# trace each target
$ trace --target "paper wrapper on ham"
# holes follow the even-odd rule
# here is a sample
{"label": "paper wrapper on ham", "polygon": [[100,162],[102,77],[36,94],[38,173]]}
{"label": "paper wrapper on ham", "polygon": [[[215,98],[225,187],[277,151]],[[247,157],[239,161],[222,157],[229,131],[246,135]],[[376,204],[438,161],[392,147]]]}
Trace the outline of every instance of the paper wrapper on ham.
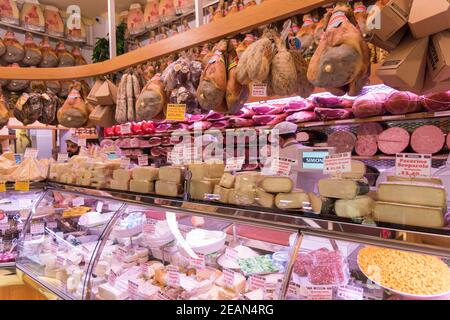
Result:
{"label": "paper wrapper on ham", "polygon": [[450,110],[450,91],[446,91],[448,92],[435,93],[429,94],[422,97],[421,98],[421,102],[424,108],[428,111],[433,112],[437,112]]}
{"label": "paper wrapper on ham", "polygon": [[38,1],[26,0],[21,10],[21,15],[20,20],[22,25],[27,29],[41,32],[45,32],[45,21],[43,12],[40,6]]}
{"label": "paper wrapper on ham", "polygon": [[411,146],[413,150],[417,153],[422,154],[433,154],[437,153],[443,149],[445,142],[445,135],[440,128],[432,125],[425,125],[427,126],[422,126],[416,129],[411,136]]}
{"label": "paper wrapper on ham", "polygon": [[255,125],[259,126],[268,125],[274,125],[281,122],[285,120],[287,115],[286,114],[283,114],[279,115],[257,115],[252,118],[253,121]]}
{"label": "paper wrapper on ham", "polygon": [[145,31],[144,14],[141,6],[139,3],[135,3],[130,5],[129,12],[127,19],[127,28],[130,34],[130,35],[134,35],[139,34]]}
{"label": "paper wrapper on ham", "polygon": [[362,136],[376,136],[380,135],[383,131],[383,127],[378,123],[364,123],[360,125],[359,125],[356,131],[358,138]]}
{"label": "paper wrapper on ham", "polygon": [[165,22],[174,18],[176,14],[174,5],[173,0],[160,0],[159,7],[159,15],[161,22]]}
{"label": "paper wrapper on ham", "polygon": [[144,88],[138,98],[136,104],[136,115],[137,121],[149,120],[154,118],[163,111],[166,104],[166,99],[163,84],[158,73]]}
{"label": "paper wrapper on ham", "polygon": [[335,152],[338,153],[353,152],[356,143],[356,139],[355,135],[350,132],[344,131],[337,131],[329,135],[327,143],[329,147],[336,147]]}
{"label": "paper wrapper on ham", "polygon": [[420,97],[413,93],[405,91],[401,92],[394,91],[388,95],[387,99],[385,103],[385,107],[388,112],[395,115],[399,115],[411,113],[420,112],[421,108]]}
{"label": "paper wrapper on ham", "polygon": [[158,5],[159,7],[159,1],[157,0],[148,0],[144,11],[144,23],[146,28],[152,28],[156,26],[157,26],[160,20],[159,15],[159,10]]}
{"label": "paper wrapper on ham", "polygon": [[58,8],[53,6],[45,6],[44,12],[45,26],[46,31],[49,35],[59,37],[63,37],[64,35],[64,24],[60,14]]}
{"label": "paper wrapper on ham", "polygon": [[408,132],[404,129],[399,127],[394,127],[386,130],[381,133],[378,137],[378,146],[381,152],[388,155],[394,155],[402,152],[408,147],[410,140],[410,136]]}
{"label": "paper wrapper on ham", "polygon": [[286,120],[292,122],[297,123],[313,121],[318,120],[318,118],[317,114],[313,111],[300,111],[292,114],[287,117]]}
{"label": "paper wrapper on ham", "polygon": [[352,109],[344,109],[324,108],[315,108],[315,111],[318,116],[320,120],[326,121],[329,120],[348,119],[353,118],[353,114]]}
{"label": "paper wrapper on ham", "polygon": [[89,111],[84,101],[85,94],[81,83],[77,82],[71,86],[70,93],[63,106],[57,113],[58,122],[62,125],[69,128],[78,128],[82,127],[87,123],[89,115]]}
{"label": "paper wrapper on ham", "polygon": [[27,66],[35,66],[41,63],[42,59],[42,53],[41,51],[34,41],[32,36],[31,33],[27,33],[25,37],[24,47],[25,51],[25,56],[23,60],[21,61]]}
{"label": "paper wrapper on ham", "polygon": [[317,107],[324,108],[339,108],[343,109],[348,108],[352,108],[353,104],[353,100],[337,97],[321,97],[317,96],[313,98],[313,102]]}
{"label": "paper wrapper on ham", "polygon": [[377,140],[377,136],[371,135],[365,135],[361,136],[358,136],[356,142],[355,148],[355,152],[360,156],[373,156],[377,153],[378,149]]}
{"label": "paper wrapper on ham", "polygon": [[384,115],[385,111],[384,105],[387,98],[387,94],[381,93],[372,94],[374,93],[369,93],[360,97],[355,100],[352,109],[354,114],[356,118],[365,118]]}

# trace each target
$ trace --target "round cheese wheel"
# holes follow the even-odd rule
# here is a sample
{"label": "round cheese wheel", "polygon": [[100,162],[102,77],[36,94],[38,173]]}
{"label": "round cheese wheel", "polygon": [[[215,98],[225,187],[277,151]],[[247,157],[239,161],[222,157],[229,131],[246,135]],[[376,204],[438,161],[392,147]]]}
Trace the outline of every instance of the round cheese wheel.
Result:
{"label": "round cheese wheel", "polygon": [[381,152],[388,155],[392,155],[403,152],[408,146],[410,141],[410,136],[408,132],[404,129],[399,127],[395,127],[387,129],[378,136],[378,146]]}
{"label": "round cheese wheel", "polygon": [[425,154],[433,154],[439,152],[443,147],[445,143],[445,136],[441,129],[435,126],[431,125],[426,125],[418,128],[414,131],[411,137],[411,145],[414,151],[418,153]]}

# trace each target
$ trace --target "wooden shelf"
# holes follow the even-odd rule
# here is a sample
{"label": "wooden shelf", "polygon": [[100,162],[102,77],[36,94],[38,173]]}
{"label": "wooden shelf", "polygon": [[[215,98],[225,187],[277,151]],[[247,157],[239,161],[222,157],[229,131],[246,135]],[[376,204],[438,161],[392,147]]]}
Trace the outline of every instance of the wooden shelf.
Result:
{"label": "wooden shelf", "polygon": [[[375,161],[390,160],[395,160],[396,158],[395,156],[381,155],[376,155],[374,156],[352,156],[353,159],[358,160],[371,160]],[[447,160],[447,159],[449,155],[447,154],[435,155],[432,156],[432,160]]]}
{"label": "wooden shelf", "polygon": [[218,40],[266,24],[287,18],[296,14],[308,12],[318,7],[334,2],[330,0],[285,0],[281,1],[267,1],[242,11],[197,28],[192,29],[138,49],[128,53],[103,62],[82,66],[59,68],[19,68],[12,73],[9,67],[0,67],[0,79],[12,80],[16,79],[25,80],[70,80],[86,78],[113,73],[152,60],[210,42]]}
{"label": "wooden shelf", "polygon": [[12,30],[17,32],[26,33],[28,32],[34,35],[36,35],[40,37],[47,37],[52,40],[58,41],[62,41],[69,44],[73,46],[80,46],[80,47],[92,49],[94,46],[86,44],[87,43],[68,40],[67,38],[63,37],[52,36],[46,33],[30,30],[20,26],[10,24],[3,22],[0,21],[0,26],[12,29]]}

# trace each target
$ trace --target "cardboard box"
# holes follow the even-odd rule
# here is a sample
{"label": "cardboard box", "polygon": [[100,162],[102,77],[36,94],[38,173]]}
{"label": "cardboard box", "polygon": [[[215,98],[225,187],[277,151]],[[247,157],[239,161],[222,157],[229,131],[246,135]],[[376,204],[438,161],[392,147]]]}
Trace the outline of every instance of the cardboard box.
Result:
{"label": "cardboard box", "polygon": [[104,81],[97,79],[94,84],[89,94],[86,99],[89,102],[95,105],[96,103],[97,105],[97,100],[95,96],[96,93],[100,88],[104,82]]}
{"label": "cardboard box", "polygon": [[435,34],[431,37],[429,47],[427,59],[428,72],[434,82],[440,82],[445,81],[450,79],[450,30]]}
{"label": "cardboard box", "polygon": [[450,28],[450,0],[437,0],[427,1],[423,0],[421,1],[414,1],[413,5],[412,5],[408,22],[412,35],[416,38],[422,38],[445,30]]}
{"label": "cardboard box", "polygon": [[387,85],[396,89],[420,93],[423,88],[425,78],[426,62],[429,38],[415,39],[409,34],[408,34],[397,48],[391,52],[389,56],[383,64],[378,68],[377,73],[378,77]]}
{"label": "cardboard box", "polygon": [[89,120],[92,124],[103,127],[110,127],[116,124],[115,119],[115,106],[104,106],[98,105],[96,106],[95,106],[93,111],[91,112],[89,116]]}
{"label": "cardboard box", "polygon": [[407,24],[411,7],[413,0],[391,0],[388,4],[383,7],[374,6],[370,12],[367,22],[370,31],[382,41],[387,41],[391,38]]}
{"label": "cardboard box", "polygon": [[389,39],[386,41],[384,41],[379,38],[375,35],[372,36],[369,42],[373,44],[378,47],[390,52],[391,51],[395,49],[399,44],[403,38],[406,33],[407,29],[407,26],[405,26],[402,28]]}

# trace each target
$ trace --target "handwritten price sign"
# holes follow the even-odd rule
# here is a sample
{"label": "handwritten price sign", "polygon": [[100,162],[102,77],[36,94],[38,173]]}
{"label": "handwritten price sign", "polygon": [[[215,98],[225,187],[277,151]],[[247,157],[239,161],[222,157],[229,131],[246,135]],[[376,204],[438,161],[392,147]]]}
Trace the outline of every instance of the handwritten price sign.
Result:
{"label": "handwritten price sign", "polygon": [[339,153],[341,154],[336,154],[328,156],[325,157],[324,162],[324,168],[323,173],[326,174],[338,174],[347,172],[351,172],[351,153]]}

